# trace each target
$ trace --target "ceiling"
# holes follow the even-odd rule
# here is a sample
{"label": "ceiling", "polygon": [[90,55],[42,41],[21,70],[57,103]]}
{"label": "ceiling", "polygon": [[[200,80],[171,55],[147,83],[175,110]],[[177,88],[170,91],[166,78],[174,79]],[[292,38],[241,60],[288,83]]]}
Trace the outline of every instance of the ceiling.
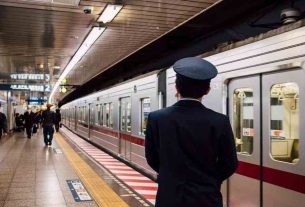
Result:
{"label": "ceiling", "polygon": [[[23,80],[12,80],[8,78],[11,73],[45,73],[51,75],[50,83],[54,85],[59,76],[71,58],[75,53],[105,7],[107,3],[115,3],[115,1],[97,0],[80,0],[78,5],[78,0],[0,0],[0,80],[4,83],[10,82],[19,83],[29,83],[29,81]],[[67,83],[74,85],[81,85],[108,68],[171,30],[216,3],[218,0],[194,0],[190,1],[180,0],[123,0],[124,7],[112,22],[107,24],[107,28],[100,37],[67,77]],[[92,6],[93,10],[91,14],[84,14],[83,10],[86,6]],[[48,84],[49,81],[34,81],[34,84]],[[59,100],[64,96],[57,92],[56,96]]]}

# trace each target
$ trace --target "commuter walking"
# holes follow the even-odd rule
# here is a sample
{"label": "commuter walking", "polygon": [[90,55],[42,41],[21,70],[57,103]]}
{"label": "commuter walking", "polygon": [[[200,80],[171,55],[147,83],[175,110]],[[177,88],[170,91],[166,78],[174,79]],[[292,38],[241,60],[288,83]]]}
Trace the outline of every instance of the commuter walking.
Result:
{"label": "commuter walking", "polygon": [[[5,114],[1,111],[0,112],[0,140],[1,138],[3,134],[3,133],[7,133],[7,119]],[[1,109],[2,111],[2,108]]]}
{"label": "commuter walking", "polygon": [[54,128],[53,126],[55,122],[55,113],[49,109],[52,107],[52,104],[47,104],[47,110],[43,111],[42,116],[42,124],[43,128],[44,140],[45,145],[52,145],[52,141],[54,132]]}
{"label": "commuter walking", "polygon": [[55,118],[55,127],[57,133],[59,130],[61,120],[61,116],[60,109],[56,109]]}
{"label": "commuter walking", "polygon": [[41,126],[42,122],[42,111],[41,110],[36,112],[35,121],[37,124],[38,130]]}
{"label": "commuter walking", "polygon": [[31,139],[33,126],[35,119],[35,115],[31,110],[29,107],[28,109],[24,114],[24,125],[26,130],[27,138],[30,139]]}
{"label": "commuter walking", "polygon": [[23,129],[23,121],[19,113],[16,113],[15,118],[15,122],[16,128],[14,129],[18,132],[21,132]]}
{"label": "commuter walking", "polygon": [[176,88],[178,96],[180,100],[173,106],[150,113],[148,119],[147,129],[145,143],[145,155],[148,163],[158,174],[158,182],[159,186],[156,201],[156,207],[223,207],[222,196],[220,191],[221,183],[235,172],[238,164],[233,134],[229,120],[227,116],[213,111],[205,107],[201,102],[204,95],[207,95],[210,90],[210,80],[217,75],[217,70],[214,65],[200,58],[192,58],[183,58],[176,62],[173,67],[176,73]]}

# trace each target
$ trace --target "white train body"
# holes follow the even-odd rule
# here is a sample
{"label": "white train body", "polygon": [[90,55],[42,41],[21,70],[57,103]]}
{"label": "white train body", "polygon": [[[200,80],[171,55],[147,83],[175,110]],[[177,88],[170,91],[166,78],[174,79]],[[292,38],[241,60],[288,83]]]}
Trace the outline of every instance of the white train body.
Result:
{"label": "white train body", "polygon": [[[222,187],[225,206],[265,206],[269,207],[278,206],[284,207],[305,206],[305,103],[305,79],[305,74],[303,66],[305,59],[305,26],[226,51],[205,58],[217,66],[219,74],[211,83],[211,93],[202,99],[204,105],[216,111],[226,114],[230,117],[236,140],[239,162],[239,167],[237,171]],[[154,174],[153,170],[147,165],[144,156],[144,148],[145,118],[149,112],[159,109],[162,105],[162,97],[158,85],[159,81],[156,73],[127,82],[77,100],[62,106],[63,118],[63,123],[76,133],[117,155],[123,157],[129,162],[141,168],[149,173]],[[166,105],[170,106],[177,101],[175,87],[175,73],[171,68],[166,71],[166,96]],[[98,107],[102,104],[106,111],[108,102],[112,104],[112,111],[107,117],[104,110],[103,122],[98,123],[102,115]],[[111,115],[113,121],[109,121]]]}

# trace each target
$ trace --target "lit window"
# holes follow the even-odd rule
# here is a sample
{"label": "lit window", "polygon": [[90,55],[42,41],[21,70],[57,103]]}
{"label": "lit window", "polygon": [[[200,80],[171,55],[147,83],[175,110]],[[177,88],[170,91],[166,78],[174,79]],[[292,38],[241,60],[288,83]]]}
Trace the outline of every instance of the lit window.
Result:
{"label": "lit window", "polygon": [[110,124],[109,125],[110,128],[113,128],[113,104],[111,103],[109,103],[110,107],[110,112],[109,117],[110,115],[109,120]]}
{"label": "lit window", "polygon": [[143,98],[145,99],[141,99],[141,129],[140,134],[143,136],[145,136],[147,123],[148,115],[150,113],[151,109],[151,105],[150,98]]}
{"label": "lit window", "polygon": [[233,100],[233,110],[234,114],[233,116],[235,140],[236,144],[237,152],[240,154],[251,155],[253,151],[253,140],[254,136],[253,119],[254,115],[253,106],[253,89],[249,88],[239,88],[241,89],[237,89],[234,91]]}
{"label": "lit window", "polygon": [[271,102],[270,115],[271,118],[270,123],[270,153],[273,159],[280,161],[292,163],[297,163],[299,160],[299,102],[299,86],[295,83],[284,83],[280,84],[276,84],[272,86],[271,91],[270,104]]}
{"label": "lit window", "polygon": [[121,131],[131,132],[131,101],[129,97],[125,98],[120,99],[120,127]]}

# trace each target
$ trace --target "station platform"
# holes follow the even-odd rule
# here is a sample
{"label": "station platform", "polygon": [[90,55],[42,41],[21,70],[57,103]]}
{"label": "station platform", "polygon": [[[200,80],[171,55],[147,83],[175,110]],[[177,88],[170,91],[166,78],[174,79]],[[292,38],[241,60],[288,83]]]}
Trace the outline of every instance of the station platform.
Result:
{"label": "station platform", "polygon": [[59,133],[54,133],[54,137],[52,146],[45,146],[43,140],[42,129],[30,139],[26,138],[25,132],[18,132],[5,136],[0,139],[0,207],[5,207],[42,206],[46,207],[51,206],[62,207],[67,206],[76,207],[80,206],[91,207],[97,206],[114,207],[137,206],[137,207],[148,206],[154,206],[157,187],[156,183],[128,166],[124,164],[97,148],[63,127]]}

